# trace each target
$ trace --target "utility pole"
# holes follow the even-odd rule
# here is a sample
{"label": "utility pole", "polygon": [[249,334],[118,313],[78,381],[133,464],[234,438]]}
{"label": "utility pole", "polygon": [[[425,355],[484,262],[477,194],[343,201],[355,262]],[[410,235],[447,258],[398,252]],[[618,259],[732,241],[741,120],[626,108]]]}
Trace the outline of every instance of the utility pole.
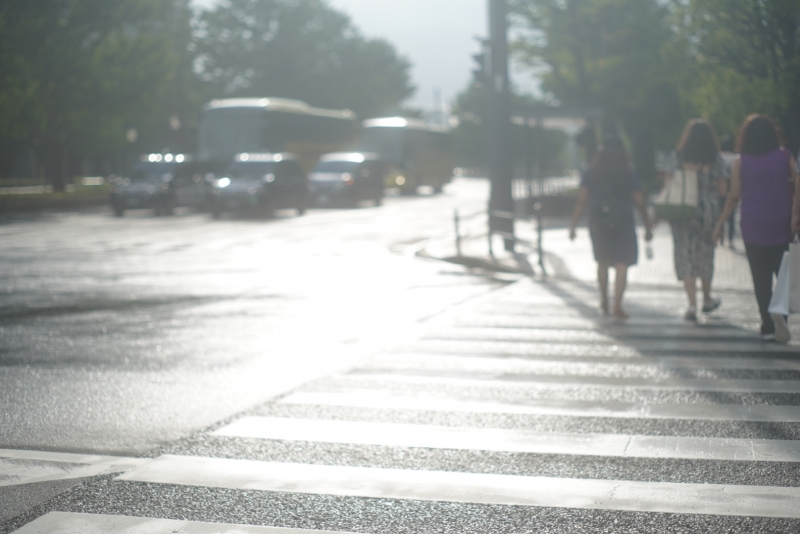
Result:
{"label": "utility pole", "polygon": [[491,193],[489,205],[489,216],[490,234],[497,233],[504,237],[506,251],[514,252],[514,205],[512,191],[513,168],[511,138],[511,97],[509,85],[508,50],[507,32],[508,26],[508,13],[507,0],[488,0],[489,4],[489,115],[489,175],[491,182]]}

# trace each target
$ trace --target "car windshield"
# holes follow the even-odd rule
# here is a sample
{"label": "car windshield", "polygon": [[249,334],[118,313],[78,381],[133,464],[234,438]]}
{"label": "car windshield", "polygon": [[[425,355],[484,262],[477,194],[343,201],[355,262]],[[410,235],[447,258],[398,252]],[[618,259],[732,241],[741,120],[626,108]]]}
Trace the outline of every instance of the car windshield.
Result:
{"label": "car windshield", "polygon": [[130,178],[132,182],[159,182],[164,180],[165,175],[172,174],[175,168],[175,165],[170,163],[141,163],[135,166],[131,174]]}
{"label": "car windshield", "polygon": [[314,171],[318,173],[342,173],[351,172],[360,164],[356,162],[346,161],[323,161],[318,164]]}
{"label": "car windshield", "polygon": [[275,162],[237,162],[230,165],[227,170],[228,177],[232,179],[251,180],[260,180],[266,175],[275,173]]}

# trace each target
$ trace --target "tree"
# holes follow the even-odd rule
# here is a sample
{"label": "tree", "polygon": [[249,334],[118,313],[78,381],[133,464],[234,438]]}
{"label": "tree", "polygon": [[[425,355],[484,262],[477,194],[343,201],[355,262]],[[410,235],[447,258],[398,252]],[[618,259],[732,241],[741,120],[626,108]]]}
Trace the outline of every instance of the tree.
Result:
{"label": "tree", "polygon": [[0,70],[0,110],[13,109],[0,127],[4,136],[17,143],[38,144],[48,176],[57,190],[63,190],[74,163],[82,157],[114,153],[127,145],[126,130],[135,127],[141,136],[155,139],[170,115],[191,100],[193,79],[188,51],[190,11],[187,0],[36,0],[6,0],[0,6],[0,65],[12,67]]}
{"label": "tree", "polygon": [[795,151],[800,147],[800,3],[796,0],[738,0],[734,2],[723,0],[675,0],[676,19],[684,41],[688,63],[694,65],[695,82],[685,96],[700,113],[709,117],[725,131],[733,133],[748,113],[757,112],[769,113],[779,120],[787,135],[789,143]]}
{"label": "tree", "polygon": [[196,51],[201,76],[219,96],[285,97],[304,100],[315,106],[354,110],[362,119],[395,109],[414,92],[409,77],[409,63],[399,55],[389,43],[378,39],[366,39],[360,35],[347,16],[330,8],[324,0],[229,0],[226,4],[203,14],[199,23]]}
{"label": "tree", "polygon": [[675,76],[665,45],[672,39],[668,9],[658,0],[511,0],[516,26],[521,35],[513,45],[518,60],[542,73],[542,88],[566,108],[601,111],[613,126],[631,139],[634,147],[634,159],[640,173],[647,179],[655,175],[654,156],[656,145],[672,143],[680,126],[682,114]]}

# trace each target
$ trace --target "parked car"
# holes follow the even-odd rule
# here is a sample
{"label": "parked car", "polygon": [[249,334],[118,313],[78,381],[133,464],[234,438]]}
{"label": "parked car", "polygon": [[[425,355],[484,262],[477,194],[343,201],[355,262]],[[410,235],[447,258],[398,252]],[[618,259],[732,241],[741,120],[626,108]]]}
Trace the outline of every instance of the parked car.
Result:
{"label": "parked car", "polygon": [[350,152],[348,153],[334,153],[323,155],[310,177],[310,186],[314,201],[318,204],[323,204],[340,202],[353,207],[363,200],[374,200],[376,205],[381,205],[384,194],[385,167],[379,156],[370,153]]}
{"label": "parked car", "polygon": [[276,209],[296,209],[299,215],[305,214],[309,201],[308,179],[295,155],[284,153],[273,154],[257,153],[238,154],[227,168],[211,185],[210,209],[215,218],[228,211],[250,211],[271,217]]}
{"label": "parked car", "polygon": [[153,209],[156,215],[168,215],[172,213],[176,203],[173,185],[176,169],[182,164],[189,161],[190,157],[186,155],[160,154],[148,154],[142,156],[126,176],[113,176],[109,178],[112,188],[110,199],[112,208],[117,216],[123,216],[127,209]]}

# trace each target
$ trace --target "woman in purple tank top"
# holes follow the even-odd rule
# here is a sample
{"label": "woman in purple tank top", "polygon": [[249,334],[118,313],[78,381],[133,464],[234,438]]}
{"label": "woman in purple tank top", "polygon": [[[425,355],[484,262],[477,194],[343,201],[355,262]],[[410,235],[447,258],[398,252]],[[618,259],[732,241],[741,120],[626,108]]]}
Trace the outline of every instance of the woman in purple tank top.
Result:
{"label": "woman in purple tank top", "polygon": [[797,184],[797,174],[793,157],[782,145],[778,129],[770,118],[758,114],[747,117],[741,129],[737,148],[740,155],[733,165],[731,177],[731,187],[725,206],[714,230],[714,239],[717,243],[721,238],[723,225],[741,197],[741,229],[753,280],[755,293],[762,321],[761,334],[764,339],[788,343],[790,336],[784,316],[770,316],[768,309],[772,294],[773,276],[777,274],[784,254],[793,237],[792,222],[793,189]]}

